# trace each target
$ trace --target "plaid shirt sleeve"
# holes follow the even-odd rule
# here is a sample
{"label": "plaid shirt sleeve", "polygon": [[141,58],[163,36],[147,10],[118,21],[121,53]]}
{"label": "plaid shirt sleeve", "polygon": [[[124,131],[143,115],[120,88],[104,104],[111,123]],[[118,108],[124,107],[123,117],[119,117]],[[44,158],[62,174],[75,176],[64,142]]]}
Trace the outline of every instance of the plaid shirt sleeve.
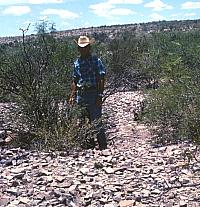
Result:
{"label": "plaid shirt sleeve", "polygon": [[100,78],[104,78],[104,77],[106,74],[106,70],[100,58],[98,58],[97,60],[97,64],[98,68],[97,66],[98,70],[98,74],[100,75]]}
{"label": "plaid shirt sleeve", "polygon": [[106,73],[106,71],[104,66],[100,58],[93,56],[93,57],[87,60],[82,61],[78,58],[74,63],[73,78],[74,82],[80,87],[86,85],[84,84],[94,86],[97,84],[97,79],[103,79]]}
{"label": "plaid shirt sleeve", "polygon": [[80,77],[80,71],[79,73],[80,69],[80,65],[78,59],[74,62],[73,76],[73,80],[74,78],[75,83],[77,83]]}

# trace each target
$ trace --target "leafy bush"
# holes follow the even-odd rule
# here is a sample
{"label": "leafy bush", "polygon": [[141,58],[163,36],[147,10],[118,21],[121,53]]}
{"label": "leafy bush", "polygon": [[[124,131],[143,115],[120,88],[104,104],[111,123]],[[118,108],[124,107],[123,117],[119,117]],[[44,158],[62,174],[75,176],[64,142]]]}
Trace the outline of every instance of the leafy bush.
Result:
{"label": "leafy bush", "polygon": [[158,71],[154,70],[153,73],[156,77],[159,77],[159,83],[160,87],[156,90],[148,92],[148,102],[145,116],[149,123],[153,123],[158,126],[159,131],[158,136],[159,137],[158,141],[169,142],[173,142],[179,140],[185,140],[185,139],[194,141],[195,143],[199,143],[200,139],[200,112],[199,108],[200,104],[199,84],[200,78],[200,58],[198,54],[200,54],[200,40],[199,31],[185,33],[179,32],[155,35],[152,39],[154,50],[158,52],[150,57],[153,59],[158,58]]}
{"label": "leafy bush", "polygon": [[[131,89],[143,88],[139,86],[143,80],[146,86],[156,89],[154,90],[146,90],[146,109],[144,112],[144,120],[154,128],[158,134],[156,141],[165,143],[176,142],[181,139],[193,141],[198,144],[200,140],[200,97],[199,90],[200,74],[199,70],[200,66],[200,31],[192,31],[190,32],[175,32],[148,34],[144,35],[133,34],[128,32],[114,39],[110,39],[106,36],[107,42],[97,42],[94,46],[94,50],[102,59],[107,69],[106,96],[116,91],[121,87]],[[71,39],[57,39],[53,37],[53,33],[46,33],[46,24],[38,25],[39,32],[37,38],[28,40],[10,45],[1,45],[0,50],[0,96],[6,101],[10,101],[14,102],[19,106],[22,123],[22,130],[29,132],[37,147],[41,145],[50,148],[54,148],[61,149],[70,145],[87,147],[88,141],[96,135],[95,125],[91,125],[87,121],[83,123],[81,128],[78,124],[80,109],[76,107],[72,110],[66,102],[70,89],[72,63],[75,56],[77,56],[77,51]]]}
{"label": "leafy bush", "polygon": [[[52,32],[47,34],[47,22],[37,25],[38,35],[34,38],[27,39],[24,35],[25,29],[23,32],[23,42],[17,42],[8,45],[2,46],[2,52],[0,56],[1,61],[0,66],[0,86],[2,95],[7,102],[14,102],[9,106],[14,106],[11,111],[9,119],[7,113],[7,121],[9,120],[11,124],[6,127],[18,136],[14,139],[11,144],[23,147],[33,147],[37,149],[56,149],[60,150],[67,149],[74,147],[79,147],[86,148],[91,147],[90,143],[95,137],[97,133],[98,122],[90,124],[87,120],[82,121],[81,126],[79,122],[83,109],[76,106],[72,107],[67,103],[69,95],[71,92],[70,88],[72,79],[73,60],[77,55],[77,49],[71,38],[61,39],[56,39]],[[102,47],[98,47],[96,52],[101,52]]]}
{"label": "leafy bush", "polygon": [[107,48],[107,64],[109,68],[108,79],[109,77],[110,83],[110,87],[116,88],[123,87],[129,89],[137,89],[138,87],[139,82],[144,75],[143,72],[142,67],[144,67],[144,65],[142,59],[142,54],[145,53],[148,48],[148,38],[145,36],[137,36],[134,34],[127,32],[127,33],[123,35],[119,38],[114,39],[109,42]]}
{"label": "leafy bush", "polygon": [[[2,49],[0,71],[0,87],[3,94],[8,94],[10,98],[8,100],[13,102],[18,106],[18,110],[17,114],[20,114],[20,123],[15,124],[11,130],[21,135],[25,132],[33,139],[32,143],[50,148],[52,147],[61,148],[61,146],[66,146],[73,143],[72,139],[75,137],[75,132],[78,133],[76,121],[71,118],[71,111],[70,107],[67,103],[68,96],[70,92],[71,76],[72,65],[75,54],[74,45],[70,44],[74,41],[68,39],[64,40],[55,39],[48,33],[40,32],[35,39],[25,40],[25,37],[22,42],[21,42],[5,46],[4,51]],[[23,142],[23,137],[19,140]]]}

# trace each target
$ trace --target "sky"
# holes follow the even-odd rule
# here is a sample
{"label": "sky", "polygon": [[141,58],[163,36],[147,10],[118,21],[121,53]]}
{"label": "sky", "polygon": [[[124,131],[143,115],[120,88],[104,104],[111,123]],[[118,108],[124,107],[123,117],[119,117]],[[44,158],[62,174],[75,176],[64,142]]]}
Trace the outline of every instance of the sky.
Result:
{"label": "sky", "polygon": [[107,25],[143,23],[147,22],[163,20],[177,20],[196,19],[200,19],[200,0],[193,0],[189,1],[185,0],[0,0],[0,37],[22,35],[22,30],[28,29],[27,34],[32,34],[36,33],[36,25],[46,20],[50,24],[54,24],[57,31],[80,28],[94,27]]}

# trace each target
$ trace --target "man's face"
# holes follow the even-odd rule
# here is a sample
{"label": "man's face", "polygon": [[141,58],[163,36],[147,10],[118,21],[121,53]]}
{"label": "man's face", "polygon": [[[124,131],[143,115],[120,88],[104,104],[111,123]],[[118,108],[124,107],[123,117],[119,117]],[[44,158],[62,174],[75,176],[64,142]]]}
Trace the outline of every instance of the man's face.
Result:
{"label": "man's face", "polygon": [[90,54],[90,45],[85,46],[87,47],[78,47],[78,49],[81,55],[81,57],[88,57]]}

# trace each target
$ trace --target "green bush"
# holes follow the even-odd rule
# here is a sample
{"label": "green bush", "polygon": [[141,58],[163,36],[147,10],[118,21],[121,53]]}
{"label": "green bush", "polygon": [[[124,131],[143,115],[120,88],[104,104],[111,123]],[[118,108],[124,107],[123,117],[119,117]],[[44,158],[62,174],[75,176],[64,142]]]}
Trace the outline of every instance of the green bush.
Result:
{"label": "green bush", "polygon": [[200,87],[199,83],[200,79],[200,58],[198,54],[200,54],[200,32],[198,31],[186,32],[188,33],[178,32],[155,35],[152,39],[154,51],[157,51],[157,53],[149,57],[153,59],[158,59],[158,70],[153,71],[154,76],[158,77],[160,87],[156,90],[148,91],[147,107],[145,117],[148,123],[155,124],[158,128],[158,141],[167,142],[175,142],[179,140],[191,140],[198,144],[200,140],[200,127],[199,129],[200,113],[199,107],[200,101],[200,96],[199,91]]}
{"label": "green bush", "polygon": [[[22,42],[15,43],[4,47],[1,54],[0,75],[0,83],[1,93],[4,97],[6,101],[13,102],[18,106],[18,112],[12,116],[16,116],[20,115],[20,123],[15,123],[15,127],[8,129],[21,135],[25,133],[27,138],[28,134],[34,144],[41,145],[41,147],[56,148],[73,144],[72,140],[75,136],[75,132],[78,133],[76,121],[71,118],[71,110],[67,102],[70,91],[72,68],[73,60],[75,56],[75,51],[73,41],[69,39],[62,40],[56,39],[48,33],[39,33],[35,39],[30,39],[28,40],[24,38]],[[22,137],[18,139],[21,141],[27,142]],[[5,98],[6,93],[7,98]]]}
{"label": "green bush", "polygon": [[142,54],[146,53],[149,44],[147,36],[136,36],[136,35],[129,32],[128,32],[117,38],[116,38],[110,41],[107,45],[107,64],[109,68],[109,72],[108,75],[110,83],[110,87],[117,88],[123,87],[128,89],[133,90],[137,89],[140,81],[144,76],[143,71],[144,64],[142,58]]}
{"label": "green bush", "polygon": [[[179,140],[191,140],[199,145],[200,137],[200,87],[200,55],[200,31],[191,31],[189,32],[173,32],[149,34],[133,34],[128,32],[114,39],[110,39],[106,36],[107,42],[99,42],[98,39],[94,46],[94,50],[102,59],[107,70],[106,96],[118,90],[122,87],[130,89],[142,89],[139,85],[145,80],[145,85],[156,90],[149,89],[145,91],[146,97],[146,108],[144,112],[144,118],[145,122],[152,126],[157,133],[157,137],[156,141],[164,143],[175,142]],[[39,32],[36,38],[17,43],[6,45],[1,45],[0,50],[0,95],[4,101],[11,101],[17,104],[21,113],[20,117],[23,123],[23,131],[28,131],[37,146],[60,149],[70,146],[83,146],[87,147],[88,141],[95,136],[95,125],[91,125],[86,121],[81,128],[78,124],[78,116],[81,110],[77,108],[71,109],[66,101],[70,91],[72,63],[77,54],[77,50],[71,39],[57,39],[53,37],[53,33],[46,33],[46,23],[38,26]]]}
{"label": "green bush", "polygon": [[[72,107],[67,103],[69,95],[71,92],[70,88],[72,79],[73,60],[77,55],[77,50],[76,46],[71,38],[56,39],[53,33],[48,33],[47,27],[48,23],[44,22],[37,26],[38,34],[35,38],[26,39],[23,32],[23,41],[1,46],[0,63],[0,82],[1,94],[5,101],[14,103],[15,108],[11,110],[9,130],[18,135],[12,142],[13,145],[23,147],[32,147],[40,150],[45,149],[56,149],[60,150],[78,147],[86,148],[90,147],[90,140],[96,137],[98,123],[89,124],[87,120],[82,121],[81,126],[79,123],[79,117],[83,110],[77,106]],[[97,52],[101,53],[102,48],[97,45]]]}

